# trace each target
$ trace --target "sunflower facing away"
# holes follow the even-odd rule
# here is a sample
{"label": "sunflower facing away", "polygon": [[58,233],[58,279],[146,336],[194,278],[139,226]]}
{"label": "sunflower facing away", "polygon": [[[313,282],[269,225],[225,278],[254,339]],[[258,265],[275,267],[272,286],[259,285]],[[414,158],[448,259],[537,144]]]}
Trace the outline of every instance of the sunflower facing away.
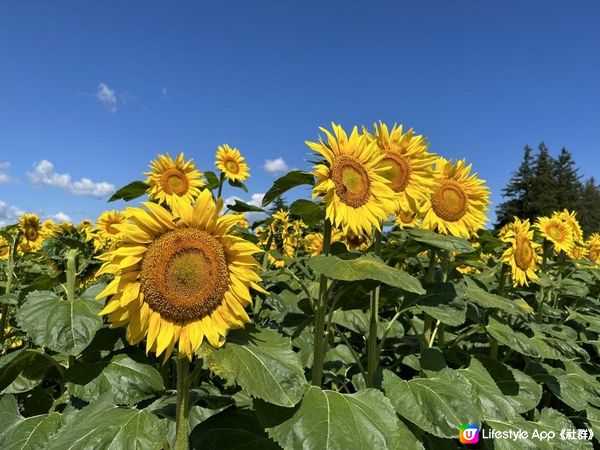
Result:
{"label": "sunflower facing away", "polygon": [[468,238],[485,224],[487,219],[485,214],[490,203],[489,198],[490,193],[488,187],[483,185],[484,181],[478,178],[476,174],[470,174],[472,165],[466,166],[465,160],[459,160],[455,165],[450,161],[440,157],[436,161],[434,173],[434,186],[431,196],[424,202],[422,210],[424,216],[422,226],[427,229],[436,230],[441,233]]}
{"label": "sunflower facing away", "polygon": [[202,178],[202,173],[195,168],[196,166],[192,160],[184,161],[184,154],[181,153],[173,160],[169,154],[165,155],[158,155],[157,159],[150,163],[151,171],[144,174],[147,175],[146,183],[150,186],[148,190],[150,199],[157,200],[161,203],[166,202],[171,207],[175,203],[181,200],[191,203],[198,195],[201,189],[204,185]]}
{"label": "sunflower facing away", "polygon": [[205,339],[213,346],[221,346],[229,329],[241,327],[250,320],[244,308],[251,303],[250,287],[264,292],[256,283],[260,281],[257,262],[252,255],[260,251],[255,245],[231,234],[230,230],[239,222],[241,215],[219,215],[223,202],[214,203],[210,191],[203,189],[194,205],[179,202],[172,213],[160,205],[148,202],[144,208],[129,208],[126,212],[128,223],[117,226],[122,234],[119,246],[100,257],[105,262],[97,274],[112,273],[116,277],[97,298],[112,296],[101,313],[107,315],[112,327],[127,325],[127,338],[132,345],[147,337],[146,350],[168,358],[177,342],[180,355],[190,358]]}
{"label": "sunflower facing away", "polygon": [[40,223],[39,215],[34,214],[23,214],[19,220],[19,229],[22,235],[19,246],[20,251],[25,253],[30,252],[34,252],[40,249],[44,238],[43,229]]}
{"label": "sunflower facing away", "polygon": [[218,147],[216,155],[216,166],[225,176],[233,181],[243,181],[249,178],[249,166],[244,162],[245,160],[236,148],[232,148],[227,144]]}
{"label": "sunflower facing away", "polygon": [[557,251],[563,250],[567,253],[570,252],[574,244],[573,236],[573,232],[570,226],[558,216],[552,217],[539,217],[537,220],[536,226],[543,237],[549,240],[554,246]]}
{"label": "sunflower facing away", "polygon": [[505,226],[500,239],[511,246],[502,254],[501,260],[511,267],[513,282],[515,287],[524,285],[528,286],[530,281],[536,282],[540,279],[536,273],[538,266],[542,258],[539,254],[541,245],[533,241],[533,233],[528,219],[523,221],[515,217],[513,222]]}
{"label": "sunflower facing away", "polygon": [[390,181],[390,186],[396,194],[396,211],[401,210],[407,211],[409,210],[418,211],[417,204],[427,199],[432,189],[433,182],[432,177],[432,165],[436,159],[435,155],[427,151],[429,144],[423,136],[415,135],[413,129],[409,129],[406,133],[403,133],[403,127],[394,125],[390,131],[387,125],[380,122],[379,126],[374,124],[374,135],[368,135],[369,140],[375,140],[380,151],[384,156],[381,165],[387,167],[383,174]]}
{"label": "sunflower facing away", "polygon": [[323,157],[324,161],[314,167],[314,174],[317,178],[312,197],[322,196],[326,207],[326,217],[337,227],[342,228],[344,232],[351,231],[358,235],[370,234],[373,228],[381,229],[381,222],[394,212],[395,204],[395,194],[384,175],[387,169],[382,166],[383,155],[379,151],[375,141],[369,142],[364,135],[359,135],[357,127],[354,127],[349,137],[340,125],[332,124],[333,134],[324,128],[320,130],[327,135],[327,142],[305,142],[309,147]]}

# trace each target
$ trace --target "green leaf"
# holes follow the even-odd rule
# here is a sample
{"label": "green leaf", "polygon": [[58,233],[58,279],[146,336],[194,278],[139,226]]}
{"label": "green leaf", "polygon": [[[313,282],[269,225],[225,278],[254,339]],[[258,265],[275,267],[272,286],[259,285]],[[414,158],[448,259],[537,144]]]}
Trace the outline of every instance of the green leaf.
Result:
{"label": "green leaf", "polygon": [[109,361],[102,361],[95,363],[79,362],[67,372],[65,377],[67,389],[75,396],[85,401],[92,402],[104,394],[109,393],[114,403],[132,405],[158,394],[164,390],[163,378],[155,368],[148,364],[143,364],[135,361],[125,354],[114,355]]}
{"label": "green leaf", "polygon": [[84,297],[78,298],[73,301],[68,301],[60,298],[50,291],[36,291],[28,295],[25,302],[17,313],[17,321],[19,325],[33,340],[39,346],[48,348],[54,351],[71,355],[77,355],[87,347],[94,337],[95,333],[102,325],[102,318],[97,315],[103,307],[102,302]]}
{"label": "green leaf", "polygon": [[323,210],[319,205],[314,202],[307,200],[303,199],[299,199],[292,203],[290,207],[290,212],[292,215],[300,217],[307,225],[312,226],[317,224],[324,218],[324,214]]}
{"label": "green leaf", "polygon": [[[37,350],[21,349],[0,358],[0,393],[9,387],[15,388],[19,391],[18,386],[11,385],[20,378],[20,385],[25,387],[29,384],[32,388],[38,382],[31,382],[42,379],[46,371],[51,367],[58,367],[57,363],[49,355]],[[30,380],[28,384],[26,380]]]}
{"label": "green leaf", "polygon": [[207,345],[202,346],[199,352],[206,359],[211,370],[216,374],[230,381],[235,381],[250,395],[277,405],[290,407],[296,405],[303,395],[307,386],[303,368],[297,355],[291,348],[291,341],[274,330],[249,327],[243,330],[237,330],[229,334],[227,341],[220,349]]}
{"label": "green leaf", "polygon": [[407,304],[414,303],[415,308],[428,314],[442,323],[452,326],[458,326],[464,323],[466,316],[467,304],[462,296],[457,295],[455,288],[451,283],[443,283],[427,283],[424,287],[426,290],[426,295],[420,297],[416,297],[412,295],[407,295],[403,307]]}
{"label": "green leaf", "polygon": [[527,316],[526,310],[516,302],[507,298],[487,292],[476,284],[473,280],[468,277],[464,277],[466,288],[459,284],[459,288],[469,300],[484,308],[497,309],[511,315]]}
{"label": "green leaf", "polygon": [[384,370],[382,387],[398,414],[418,426],[422,429],[439,437],[457,438],[460,425],[466,423],[477,423],[480,416],[479,410],[472,399],[475,398],[476,393],[471,383],[464,377],[454,371],[441,371],[439,376],[424,378],[415,378],[407,382],[388,370]]}
{"label": "green leaf", "polygon": [[146,194],[146,193],[149,188],[147,184],[142,181],[135,181],[130,183],[116,191],[110,198],[107,202],[112,202],[117,200],[121,200],[128,201],[138,198]]}
{"label": "green leaf", "polygon": [[165,421],[146,411],[119,407],[104,399],[88,406],[68,417],[67,422],[58,432],[51,437],[47,450],[85,450],[93,448],[115,449],[138,449],[157,450],[168,448],[166,440],[167,430]]}
{"label": "green leaf", "polygon": [[534,379],[519,370],[516,369],[491,358],[479,356],[478,358],[482,363],[500,390],[503,394],[505,399],[510,402],[515,410],[519,413],[523,413],[531,410],[537,406],[542,396],[542,388]]}
{"label": "green leaf", "polygon": [[343,260],[336,256],[328,255],[319,255],[308,260],[308,265],[317,275],[324,275],[335,280],[350,281],[355,281],[369,279],[379,281],[394,287],[400,288],[406,291],[421,294],[426,293],[418,279],[401,270],[387,266],[384,262],[371,256],[365,256],[351,260]]}
{"label": "green leaf", "polygon": [[6,294],[0,295],[0,304],[11,305],[18,305],[18,295],[14,293],[10,293]]}
{"label": "green leaf", "polygon": [[300,185],[314,185],[314,178],[313,174],[298,170],[288,173],[275,181],[273,185],[265,194],[262,201],[262,206],[265,207],[288,190]]}
{"label": "green leaf", "polygon": [[211,171],[207,171],[203,173],[205,178],[206,178],[207,182],[207,188],[210,190],[216,189],[218,187],[219,183],[219,179],[215,173]]}
{"label": "green leaf", "polygon": [[240,181],[238,180],[227,179],[230,186],[239,188],[243,190],[244,192],[248,193],[249,191],[246,185]]}
{"label": "green leaf", "polygon": [[276,450],[281,448],[274,441],[269,438],[258,421],[254,412],[250,410],[233,408],[228,408],[202,422],[193,429],[190,436],[190,449],[213,450],[226,449],[230,450],[253,449]]}
{"label": "green leaf", "polygon": [[431,231],[417,228],[413,228],[411,229],[405,229],[406,233],[414,240],[428,245],[437,248],[458,253],[470,253],[475,251],[475,250],[466,239],[452,236],[441,235]]}
{"label": "green leaf", "polygon": [[365,389],[353,394],[343,394],[311,386],[299,406],[292,409],[277,408],[259,403],[257,407],[259,419],[266,429],[268,434],[285,449],[321,449],[325,450],[338,449],[350,450],[355,449],[394,449],[403,448],[418,449],[420,444],[403,423],[399,421],[388,399],[379,391],[372,389]]}
{"label": "green leaf", "polygon": [[241,213],[246,212],[260,212],[265,213],[267,212],[263,209],[259,207],[248,204],[242,201],[236,199],[235,204],[231,205],[227,205],[227,208],[232,211]]}
{"label": "green leaf", "polygon": [[61,426],[61,414],[55,412],[50,414],[44,414],[26,418],[20,415],[16,400],[11,394],[0,398],[0,447],[4,450],[23,450],[46,449],[50,436],[56,432]]}

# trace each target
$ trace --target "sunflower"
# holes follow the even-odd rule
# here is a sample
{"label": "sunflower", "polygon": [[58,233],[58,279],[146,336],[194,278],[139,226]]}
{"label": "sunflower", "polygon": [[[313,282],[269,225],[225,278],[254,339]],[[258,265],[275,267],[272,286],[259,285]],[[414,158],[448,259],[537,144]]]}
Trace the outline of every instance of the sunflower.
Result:
{"label": "sunflower", "polygon": [[387,169],[381,165],[384,156],[378,151],[376,141],[369,142],[365,136],[358,133],[358,128],[354,127],[349,137],[340,125],[332,124],[334,135],[324,128],[320,128],[327,135],[327,142],[305,142],[310,148],[323,156],[324,161],[314,167],[314,174],[317,178],[312,197],[322,196],[326,207],[326,216],[336,227],[341,228],[346,232],[351,231],[358,235],[371,233],[373,227],[381,230],[381,223],[395,210],[395,194],[384,175]]}
{"label": "sunflower", "polygon": [[570,252],[574,244],[572,228],[560,218],[555,216],[553,217],[539,217],[537,220],[536,226],[544,238],[548,239],[554,246],[557,251],[563,250],[567,253]]}
{"label": "sunflower", "polygon": [[372,240],[368,236],[363,234],[358,235],[349,230],[342,238],[342,242],[347,246],[347,248],[361,251],[365,251],[372,245]]}
{"label": "sunflower", "polygon": [[121,233],[115,225],[119,225],[125,223],[126,219],[118,210],[104,211],[99,217],[96,224],[97,233],[100,239],[104,240],[106,242],[111,242],[121,237]]}
{"label": "sunflower", "polygon": [[8,259],[8,258],[10,251],[10,245],[6,239],[4,237],[0,236],[0,259]]}
{"label": "sunflower", "polygon": [[530,227],[530,223],[528,219],[522,221],[515,217],[514,221],[505,227],[501,240],[506,243],[510,244],[509,248],[505,251],[501,257],[502,261],[511,267],[513,282],[515,287],[524,285],[528,286],[528,281],[538,282],[539,278],[536,272],[538,265],[542,259],[539,253],[541,245],[533,241],[533,231]]}
{"label": "sunflower", "polygon": [[417,211],[417,204],[427,199],[433,187],[432,172],[432,166],[437,156],[427,151],[429,145],[426,139],[420,135],[415,135],[412,128],[403,134],[403,126],[394,125],[390,131],[387,125],[381,122],[373,125],[375,130],[373,135],[367,134],[369,140],[375,140],[380,151],[384,156],[381,165],[387,167],[382,175],[390,181],[390,186],[396,194],[396,210],[412,210]]}
{"label": "sunflower", "polygon": [[249,166],[244,162],[245,160],[236,148],[232,148],[227,144],[223,144],[225,145],[219,146],[216,155],[216,166],[225,176],[233,181],[243,181],[249,178]]}
{"label": "sunflower", "polygon": [[252,302],[250,288],[264,292],[256,283],[261,280],[257,272],[259,266],[252,255],[260,251],[257,246],[231,234],[230,230],[239,222],[241,214],[220,215],[222,200],[215,205],[210,191],[203,189],[194,205],[179,201],[172,212],[159,205],[147,201],[143,207],[129,208],[126,213],[129,222],[115,226],[123,233],[118,246],[100,257],[104,262],[97,274],[112,273],[116,277],[97,298],[112,296],[101,313],[107,315],[112,327],[127,325],[127,338],[133,345],[146,337],[146,350],[168,358],[177,342],[180,355],[190,358],[205,339],[213,346],[221,346],[229,329],[242,327],[250,320],[244,308]]}
{"label": "sunflower", "polygon": [[583,232],[579,223],[576,217],[577,213],[573,211],[569,212],[566,208],[561,212],[555,212],[552,216],[558,218],[568,225],[570,228],[575,242],[583,242]]}
{"label": "sunflower", "polygon": [[588,257],[592,262],[596,263],[600,263],[600,233],[593,233],[589,238],[587,242],[588,253]]}
{"label": "sunflower", "polygon": [[588,257],[589,250],[586,244],[584,243],[576,243],[572,248],[567,254],[571,259],[578,260],[582,260]]}
{"label": "sunflower", "polygon": [[408,227],[415,227],[419,226],[421,219],[420,214],[412,210],[397,209],[395,216],[395,222],[399,227],[401,229]]}
{"label": "sunflower", "polygon": [[157,200],[161,203],[166,202],[171,207],[176,202],[184,200],[190,203],[198,196],[200,190],[204,185],[202,178],[202,173],[195,168],[196,166],[192,160],[184,161],[184,154],[180,153],[174,161],[169,154],[165,155],[158,155],[157,159],[149,163],[152,171],[144,174],[147,175],[146,183],[150,186],[148,191],[150,199]]}
{"label": "sunflower", "polygon": [[304,240],[304,244],[306,252],[311,256],[316,256],[320,255],[323,251],[323,234],[319,232],[313,232],[315,233],[310,233],[305,236]]}
{"label": "sunflower", "polygon": [[422,226],[427,229],[436,230],[441,233],[468,238],[484,225],[487,220],[485,213],[488,209],[490,192],[483,180],[479,179],[476,174],[470,174],[472,165],[466,166],[465,160],[460,160],[455,164],[439,156],[436,162],[434,173],[434,184],[431,196],[424,202],[422,211],[424,215]]}
{"label": "sunflower", "polygon": [[40,218],[35,214],[23,214],[19,220],[19,229],[22,235],[23,239],[21,239],[19,246],[22,253],[34,252],[40,249],[44,238],[42,227],[40,223]]}

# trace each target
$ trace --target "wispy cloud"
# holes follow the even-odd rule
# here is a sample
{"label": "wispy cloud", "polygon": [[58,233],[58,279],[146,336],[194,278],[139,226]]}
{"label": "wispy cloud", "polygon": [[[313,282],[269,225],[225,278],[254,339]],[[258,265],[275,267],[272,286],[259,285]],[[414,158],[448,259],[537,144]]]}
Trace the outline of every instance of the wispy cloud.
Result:
{"label": "wispy cloud", "polygon": [[162,100],[167,100],[169,98],[167,93],[167,89],[166,87],[162,87],[161,90],[162,96]]}
{"label": "wispy cloud", "polygon": [[58,213],[51,215],[47,216],[50,218],[56,221],[57,222],[72,222],[71,217],[61,211],[58,212]]}
{"label": "wispy cloud", "polygon": [[[235,200],[239,200],[251,205],[261,207],[263,196],[264,198],[265,193],[255,193],[251,195],[250,200],[245,200],[239,197],[235,196],[231,196],[225,199],[224,202],[225,205],[235,205]],[[251,224],[256,220],[261,219],[266,217],[265,213],[257,212],[248,212],[244,214],[246,218]]]}
{"label": "wispy cloud", "polygon": [[99,182],[95,182],[87,178],[83,178],[73,182],[71,175],[66,173],[63,174],[55,172],[53,163],[47,160],[43,160],[34,165],[34,172],[28,172],[27,176],[34,187],[50,186],[59,188],[74,195],[87,197],[100,198],[107,196],[115,191],[115,186],[105,181]]}
{"label": "wispy cloud", "polygon": [[269,173],[274,175],[288,171],[288,166],[285,161],[281,156],[277,158],[272,160],[266,159],[263,167],[265,171]]}
{"label": "wispy cloud", "polygon": [[105,83],[101,81],[97,88],[96,97],[98,101],[103,104],[107,111],[113,113],[117,112],[119,101],[117,97],[116,91]]}
{"label": "wispy cloud", "polygon": [[0,227],[8,224],[15,223],[21,215],[22,215],[26,212],[15,206],[10,206],[1,200],[0,201]]}
{"label": "wispy cloud", "polygon": [[11,166],[11,163],[7,162],[0,162],[0,184],[5,184],[13,182],[14,180],[9,174],[8,172]]}

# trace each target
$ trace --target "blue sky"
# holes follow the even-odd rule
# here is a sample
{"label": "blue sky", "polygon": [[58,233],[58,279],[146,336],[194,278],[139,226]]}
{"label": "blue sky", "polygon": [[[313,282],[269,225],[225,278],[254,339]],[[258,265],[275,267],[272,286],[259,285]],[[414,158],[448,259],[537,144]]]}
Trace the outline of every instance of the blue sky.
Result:
{"label": "blue sky", "polygon": [[117,1],[87,2],[42,1],[0,2],[0,223],[12,221],[21,210],[51,216],[60,212],[77,221],[122,204],[105,204],[110,189],[140,178],[157,153],[184,151],[203,170],[213,170],[215,148],[225,142],[240,149],[251,165],[250,194],[237,193],[247,201],[251,194],[265,193],[277,175],[265,171],[265,161],[283,158],[286,168],[308,168],[309,152],[303,141],[316,139],[319,126],[335,121],[347,127],[383,121],[411,126],[429,138],[432,150],[450,158],[467,158],[491,187],[494,202],[501,200],[500,190],[520,161],[524,144],[535,146],[543,139],[555,155],[563,145],[570,149],[584,176],[600,176],[600,158],[596,157],[600,133],[600,10],[598,2],[526,1],[303,2],[181,1],[167,2]]}

